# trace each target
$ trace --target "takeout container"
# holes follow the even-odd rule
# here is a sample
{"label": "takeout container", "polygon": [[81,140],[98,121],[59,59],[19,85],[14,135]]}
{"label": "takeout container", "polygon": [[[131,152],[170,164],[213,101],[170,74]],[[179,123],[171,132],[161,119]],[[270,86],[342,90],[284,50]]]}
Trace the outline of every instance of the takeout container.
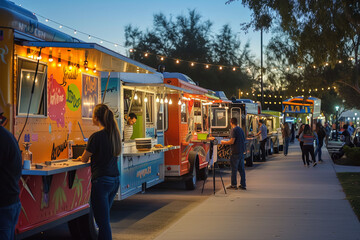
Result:
{"label": "takeout container", "polygon": [[208,133],[197,133],[197,139],[200,140],[206,140],[208,136]]}
{"label": "takeout container", "polygon": [[153,147],[152,138],[136,138],[135,141],[136,145],[136,149],[151,149]]}

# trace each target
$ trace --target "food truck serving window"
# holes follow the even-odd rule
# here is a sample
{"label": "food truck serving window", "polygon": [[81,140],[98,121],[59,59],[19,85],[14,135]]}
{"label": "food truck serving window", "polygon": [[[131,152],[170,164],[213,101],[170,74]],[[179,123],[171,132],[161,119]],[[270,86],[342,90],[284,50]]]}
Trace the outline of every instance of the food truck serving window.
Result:
{"label": "food truck serving window", "polygon": [[37,62],[30,61],[20,58],[19,57],[18,64],[18,74],[19,78],[18,85],[19,92],[18,93],[18,115],[23,115],[27,114],[28,110],[30,115],[39,115],[45,116],[47,112],[46,90],[46,65],[41,63],[39,65],[37,75],[35,81],[34,91],[32,97],[31,104],[29,109],[30,98],[35,75],[36,67]]}
{"label": "food truck serving window", "polygon": [[181,106],[181,123],[187,123],[187,110],[186,103],[182,103]]}
{"label": "food truck serving window", "polygon": [[222,128],[226,128],[227,126],[228,119],[227,118],[227,110],[224,108],[212,108],[211,111],[212,116],[211,117],[211,126],[213,127]]}

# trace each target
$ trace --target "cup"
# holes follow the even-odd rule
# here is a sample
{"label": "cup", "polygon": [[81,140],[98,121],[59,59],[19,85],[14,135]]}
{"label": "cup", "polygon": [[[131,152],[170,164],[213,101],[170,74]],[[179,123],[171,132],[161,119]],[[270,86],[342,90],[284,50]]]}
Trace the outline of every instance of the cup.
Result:
{"label": "cup", "polygon": [[30,170],[31,163],[30,160],[24,160],[23,169]]}

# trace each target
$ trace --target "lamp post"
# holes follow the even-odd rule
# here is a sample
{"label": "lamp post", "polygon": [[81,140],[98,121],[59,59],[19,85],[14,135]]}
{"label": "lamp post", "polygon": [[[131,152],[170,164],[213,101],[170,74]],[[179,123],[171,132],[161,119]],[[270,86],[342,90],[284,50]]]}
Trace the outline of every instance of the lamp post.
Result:
{"label": "lamp post", "polygon": [[338,141],[338,114],[339,106],[335,106],[336,112],[336,130],[335,128],[336,132],[336,141]]}

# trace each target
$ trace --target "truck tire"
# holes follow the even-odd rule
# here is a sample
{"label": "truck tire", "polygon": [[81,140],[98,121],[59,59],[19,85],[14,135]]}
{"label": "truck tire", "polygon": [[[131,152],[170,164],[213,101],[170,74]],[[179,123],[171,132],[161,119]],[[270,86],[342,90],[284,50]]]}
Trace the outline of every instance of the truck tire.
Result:
{"label": "truck tire", "polygon": [[251,167],[253,166],[254,158],[254,148],[251,148],[250,158],[249,156],[246,160],[246,166]]}
{"label": "truck tire", "polygon": [[95,221],[92,211],[90,206],[90,211],[89,213],[72,220],[68,222],[68,226],[71,234],[74,239],[85,240],[97,240],[98,238],[98,228]]}
{"label": "truck tire", "polygon": [[[194,190],[196,187],[197,178],[196,174],[197,170],[196,172],[196,166],[193,166],[192,172],[193,173],[189,174],[189,178],[185,180],[185,186],[187,190]],[[194,164],[195,165],[196,161]]]}
{"label": "truck tire", "polygon": [[199,169],[199,175],[198,173],[199,179],[200,180],[206,180],[208,176],[209,171],[209,167],[207,166],[201,169]]}

